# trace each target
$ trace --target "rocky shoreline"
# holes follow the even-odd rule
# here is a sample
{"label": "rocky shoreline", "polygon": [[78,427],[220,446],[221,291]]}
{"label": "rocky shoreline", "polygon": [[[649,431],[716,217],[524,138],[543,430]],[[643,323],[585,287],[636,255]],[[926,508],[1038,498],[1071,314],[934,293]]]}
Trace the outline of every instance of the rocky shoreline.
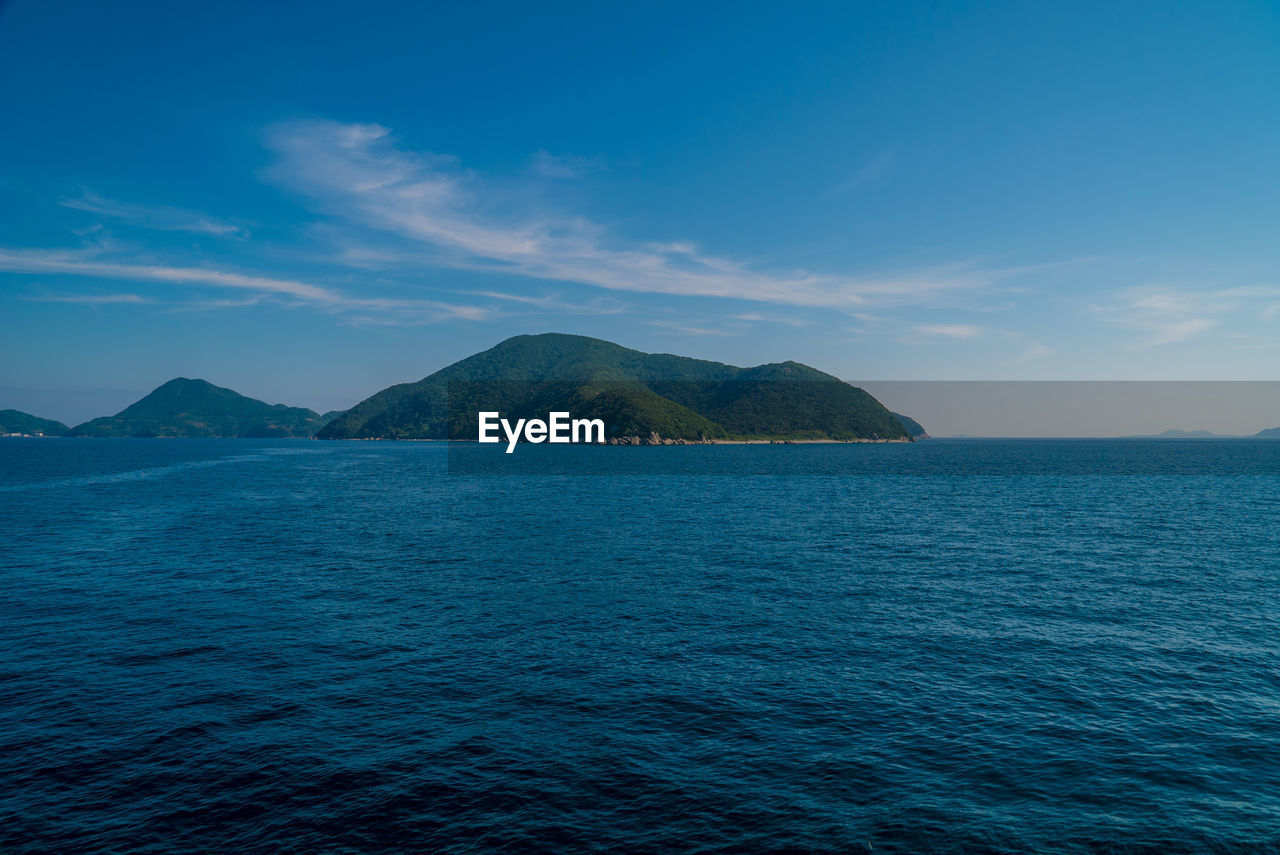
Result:
{"label": "rocky shoreline", "polygon": [[647,438],[634,435],[609,438],[605,443],[609,445],[706,445],[715,444],[715,440],[709,439],[704,435],[695,440],[690,440],[682,438],[663,438],[655,431],[651,431]]}
{"label": "rocky shoreline", "polygon": [[829,439],[771,439],[749,440],[713,439],[702,436],[695,440],[680,438],[663,438],[655,431],[651,431],[647,437],[633,436],[610,437],[605,444],[612,445],[641,445],[645,446],[666,445],[735,445],[754,444],[767,445],[874,443],[898,443],[911,442],[911,439],[894,439],[864,438],[847,440]]}

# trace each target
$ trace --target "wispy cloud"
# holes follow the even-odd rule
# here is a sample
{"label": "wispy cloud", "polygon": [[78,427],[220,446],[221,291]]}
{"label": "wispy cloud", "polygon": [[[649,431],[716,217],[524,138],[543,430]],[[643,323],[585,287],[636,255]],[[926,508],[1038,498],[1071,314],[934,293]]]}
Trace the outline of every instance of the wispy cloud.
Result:
{"label": "wispy cloud", "polygon": [[1136,331],[1139,337],[1130,346],[1141,349],[1180,343],[1196,338],[1218,327],[1223,316],[1252,306],[1260,316],[1265,310],[1265,303],[1280,294],[1280,290],[1264,287],[1212,288],[1192,291],[1158,286],[1144,286],[1121,290],[1113,303],[1093,306],[1094,311],[1105,315],[1113,322]]}
{"label": "wispy cloud", "polygon": [[877,156],[863,165],[851,175],[835,184],[823,195],[830,196],[842,195],[872,182],[884,175],[891,167],[894,161],[893,154],[886,153]]}
{"label": "wispy cloud", "polygon": [[870,303],[920,303],[946,291],[987,287],[1010,274],[965,262],[878,276],[840,276],[803,271],[763,271],[731,259],[704,253],[687,241],[656,243],[624,239],[586,218],[559,211],[548,205],[513,207],[495,184],[459,167],[454,157],[403,150],[385,127],[309,119],[273,125],[265,137],[279,160],[266,174],[268,179],[310,200],[319,210],[357,226],[394,234],[440,251],[442,265],[585,284],[608,289],[673,295],[722,297],[800,306],[850,308]]}
{"label": "wispy cloud", "polygon": [[0,250],[0,271],[72,275],[98,278],[232,289],[292,298],[302,303],[338,310],[354,310],[403,314],[407,316],[479,320],[491,316],[494,311],[489,307],[453,304],[432,300],[350,296],[333,289],[301,281],[213,269],[130,263],[102,260],[87,252],[36,250]]}
{"label": "wispy cloud", "polygon": [[174,231],[230,237],[248,237],[248,231],[240,226],[193,210],[163,205],[147,205],[121,202],[108,199],[86,190],[77,198],[65,199],[60,203],[65,207],[98,214],[146,228],[167,231]]}
{"label": "wispy cloud", "polygon": [[1045,358],[1053,354],[1053,350],[1041,344],[1035,344],[1023,352],[1017,357],[1017,361],[1024,362]]}
{"label": "wispy cloud", "polygon": [[171,305],[170,311],[179,312],[190,312],[211,311],[235,308],[244,308],[261,304],[266,298],[261,294],[240,299],[209,299],[184,301]]}
{"label": "wispy cloud", "polygon": [[68,294],[28,296],[22,299],[34,302],[47,302],[85,304],[143,304],[155,302],[151,299],[135,294],[120,293],[122,294]]}
{"label": "wispy cloud", "polygon": [[599,157],[587,157],[572,155],[554,155],[544,150],[539,150],[531,159],[530,169],[534,174],[544,178],[559,179],[575,179],[598,172],[604,168],[604,159]]}
{"label": "wispy cloud", "polygon": [[960,339],[975,337],[981,333],[981,328],[974,326],[962,324],[927,324],[925,325],[918,325],[913,328],[915,332],[925,335]]}
{"label": "wispy cloud", "polygon": [[809,325],[808,321],[791,317],[774,315],[756,312],[731,315],[733,319],[749,322],[758,322],[771,323],[794,327],[800,327]]}
{"label": "wispy cloud", "polygon": [[657,320],[649,321],[648,325],[686,335],[701,336],[734,336],[742,334],[742,330],[732,330],[694,325],[676,321]]}
{"label": "wispy cloud", "polygon": [[470,291],[471,295],[502,300],[558,313],[588,315],[611,315],[625,313],[633,307],[619,301],[607,298],[599,298],[578,302],[564,299],[558,296],[535,296],[493,291]]}
{"label": "wispy cloud", "polygon": [[299,281],[221,271],[214,269],[135,264],[98,260],[93,254],[73,251],[39,250],[0,250],[0,271],[65,274],[112,279],[122,279],[255,290],[278,294],[286,294],[310,302],[328,305],[341,305],[346,298],[334,291]]}
{"label": "wispy cloud", "polygon": [[1184,320],[1171,320],[1151,321],[1148,325],[1149,337],[1145,343],[1151,346],[1156,346],[1181,342],[1195,337],[1202,333],[1212,329],[1218,325],[1218,321],[1208,318],[1189,318]]}

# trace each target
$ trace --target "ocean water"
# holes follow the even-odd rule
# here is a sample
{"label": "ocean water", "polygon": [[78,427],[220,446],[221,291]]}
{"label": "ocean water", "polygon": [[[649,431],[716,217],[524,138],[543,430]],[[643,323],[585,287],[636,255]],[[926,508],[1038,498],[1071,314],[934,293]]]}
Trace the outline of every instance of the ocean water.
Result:
{"label": "ocean water", "polygon": [[[0,440],[0,852],[461,852],[1280,852],[1280,442],[938,441],[907,445],[599,449],[597,474],[457,475],[442,444],[224,440]],[[512,454],[524,461],[587,450],[539,447]],[[762,473],[761,459],[804,464]],[[687,460],[717,461],[709,475]],[[607,474],[626,452],[626,474]]]}

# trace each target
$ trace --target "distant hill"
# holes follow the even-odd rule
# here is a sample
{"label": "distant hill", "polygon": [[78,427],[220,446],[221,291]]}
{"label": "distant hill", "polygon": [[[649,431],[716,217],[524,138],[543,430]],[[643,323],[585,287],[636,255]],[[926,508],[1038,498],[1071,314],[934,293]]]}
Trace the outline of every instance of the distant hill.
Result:
{"label": "distant hill", "polygon": [[1177,429],[1169,429],[1157,435],[1162,438],[1212,438],[1218,435],[1205,430],[1186,431]]}
{"label": "distant hill", "polygon": [[1255,436],[1259,438],[1265,438],[1280,439],[1280,427],[1275,427],[1273,428],[1265,429],[1258,432]]}
{"label": "distant hill", "polygon": [[68,426],[58,421],[42,418],[26,413],[12,409],[0,410],[0,435],[9,434],[39,435],[50,436],[62,436],[69,430]]}
{"label": "distant hill", "polygon": [[308,409],[267,404],[199,379],[177,378],[162,385],[142,399],[114,416],[95,419],[72,428],[67,435],[82,437],[310,437],[323,425],[320,415]]}
{"label": "distant hill", "polygon": [[603,418],[608,436],[645,435],[652,431],[671,439],[724,438],[909,439],[905,427],[870,394],[821,371],[792,361],[746,368],[667,354],[647,354],[598,339],[559,334],[517,336],[445,368],[417,382],[388,387],[335,418],[317,434],[322,439],[388,438],[393,439],[476,438],[476,411],[496,410],[511,418],[544,417],[552,410],[571,412],[574,418]]}
{"label": "distant hill", "polygon": [[892,414],[898,421],[912,438],[923,438],[928,437],[927,430],[917,421],[908,416],[894,412]]}

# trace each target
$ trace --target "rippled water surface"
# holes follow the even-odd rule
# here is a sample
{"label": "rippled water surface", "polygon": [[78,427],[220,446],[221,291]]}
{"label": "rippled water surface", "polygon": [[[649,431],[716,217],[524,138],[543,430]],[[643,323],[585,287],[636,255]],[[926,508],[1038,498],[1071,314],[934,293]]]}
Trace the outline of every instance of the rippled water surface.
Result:
{"label": "rippled water surface", "polygon": [[[0,852],[374,852],[385,851],[1280,852],[1280,443],[927,442],[917,445],[592,449],[615,454],[809,455],[804,475],[450,475],[442,445],[284,441],[0,440]],[[1158,461],[1146,474],[1105,475],[1066,463],[1099,455]],[[1195,455],[1231,455],[1230,468],[1187,469]],[[996,453],[996,466],[947,468]]]}

